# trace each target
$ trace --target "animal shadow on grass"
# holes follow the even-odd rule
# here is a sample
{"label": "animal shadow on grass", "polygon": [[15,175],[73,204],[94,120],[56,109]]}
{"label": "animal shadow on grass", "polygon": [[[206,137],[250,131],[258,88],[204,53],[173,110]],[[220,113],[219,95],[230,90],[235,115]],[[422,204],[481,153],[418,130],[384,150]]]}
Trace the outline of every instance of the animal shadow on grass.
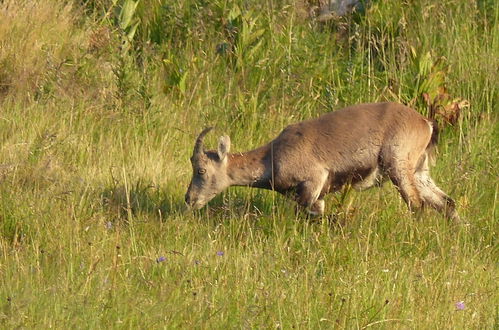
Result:
{"label": "animal shadow on grass", "polygon": [[226,192],[221,194],[216,197],[206,206],[199,210],[190,211],[197,213],[203,218],[209,218],[216,224],[234,221],[244,221],[257,227],[265,226],[265,222],[272,223],[272,218],[276,217],[284,219],[291,219],[296,222],[307,223],[315,225],[320,225],[325,223],[330,226],[336,228],[344,227],[355,217],[358,212],[357,208],[350,207],[346,201],[350,189],[346,189],[329,199],[328,211],[322,215],[312,215],[293,201],[289,196],[278,195],[276,192],[270,191],[257,190],[251,194],[247,194],[243,192],[246,188],[232,188],[232,192]]}
{"label": "animal shadow on grass", "polygon": [[272,212],[268,201],[261,199],[252,197],[250,198],[241,194],[232,192],[224,192],[217,196],[205,206],[201,209],[197,210],[189,210],[189,212],[200,215],[203,217],[208,217],[215,223],[221,223],[229,221],[233,221],[248,220],[252,222],[264,217]]}
{"label": "animal shadow on grass", "polygon": [[130,221],[132,217],[143,215],[156,217],[160,221],[165,221],[169,216],[182,213],[185,209],[184,203],[170,192],[157,185],[145,183],[141,180],[139,180],[132,185],[117,184],[104,188],[100,195],[103,207],[112,215],[118,219],[126,222]]}

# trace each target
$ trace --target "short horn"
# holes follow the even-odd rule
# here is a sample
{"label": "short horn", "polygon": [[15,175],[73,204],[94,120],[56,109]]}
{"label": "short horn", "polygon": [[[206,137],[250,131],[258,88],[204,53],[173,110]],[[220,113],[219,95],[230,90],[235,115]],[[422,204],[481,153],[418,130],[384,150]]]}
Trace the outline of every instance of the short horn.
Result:
{"label": "short horn", "polygon": [[213,128],[214,127],[207,127],[202,131],[196,140],[193,155],[196,155],[201,153],[204,152],[203,143],[204,138],[206,134],[210,132]]}

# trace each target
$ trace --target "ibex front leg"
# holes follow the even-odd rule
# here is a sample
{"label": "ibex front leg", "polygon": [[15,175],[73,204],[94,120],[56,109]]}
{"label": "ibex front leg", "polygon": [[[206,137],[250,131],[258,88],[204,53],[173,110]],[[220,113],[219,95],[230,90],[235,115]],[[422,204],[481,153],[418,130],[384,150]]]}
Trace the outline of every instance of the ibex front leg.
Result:
{"label": "ibex front leg", "polygon": [[313,178],[311,178],[298,184],[296,188],[296,194],[295,199],[298,204],[306,209],[310,214],[315,215],[321,215],[324,213],[325,203],[321,194],[322,191],[327,179],[328,175],[327,173],[323,173]]}

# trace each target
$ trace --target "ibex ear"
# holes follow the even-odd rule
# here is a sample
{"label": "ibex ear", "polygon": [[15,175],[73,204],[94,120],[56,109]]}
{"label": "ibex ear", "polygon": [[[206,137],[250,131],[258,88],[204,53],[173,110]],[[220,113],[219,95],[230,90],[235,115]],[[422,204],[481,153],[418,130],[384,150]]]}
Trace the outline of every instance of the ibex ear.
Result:
{"label": "ibex ear", "polygon": [[229,153],[231,144],[229,136],[226,135],[219,137],[218,154],[219,158],[221,161],[224,160],[227,155],[227,153]]}

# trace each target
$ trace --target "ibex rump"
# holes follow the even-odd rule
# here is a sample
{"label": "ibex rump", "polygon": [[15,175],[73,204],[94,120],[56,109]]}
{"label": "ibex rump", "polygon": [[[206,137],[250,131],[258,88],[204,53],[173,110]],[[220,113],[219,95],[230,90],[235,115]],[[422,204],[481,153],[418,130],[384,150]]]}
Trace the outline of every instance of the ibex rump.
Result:
{"label": "ibex rump", "polygon": [[388,178],[392,181],[411,210],[429,205],[454,220],[459,220],[454,201],[435,185],[429,174],[429,166],[431,151],[437,141],[437,128],[413,109],[397,103],[376,103],[355,105],[323,115],[317,118],[289,125],[271,142],[257,149],[242,153],[230,153],[230,140],[227,135],[220,138],[217,151],[204,151],[203,138],[212,128],[204,129],[197,139],[192,157],[193,176],[185,197],[186,203],[194,208],[201,208],[214,197],[229,186],[248,186],[274,190],[286,195],[292,194],[298,204],[306,208],[313,214],[322,214],[324,210],[324,197],[327,193],[337,191],[346,184],[351,184],[353,188],[361,190],[380,185]]}

